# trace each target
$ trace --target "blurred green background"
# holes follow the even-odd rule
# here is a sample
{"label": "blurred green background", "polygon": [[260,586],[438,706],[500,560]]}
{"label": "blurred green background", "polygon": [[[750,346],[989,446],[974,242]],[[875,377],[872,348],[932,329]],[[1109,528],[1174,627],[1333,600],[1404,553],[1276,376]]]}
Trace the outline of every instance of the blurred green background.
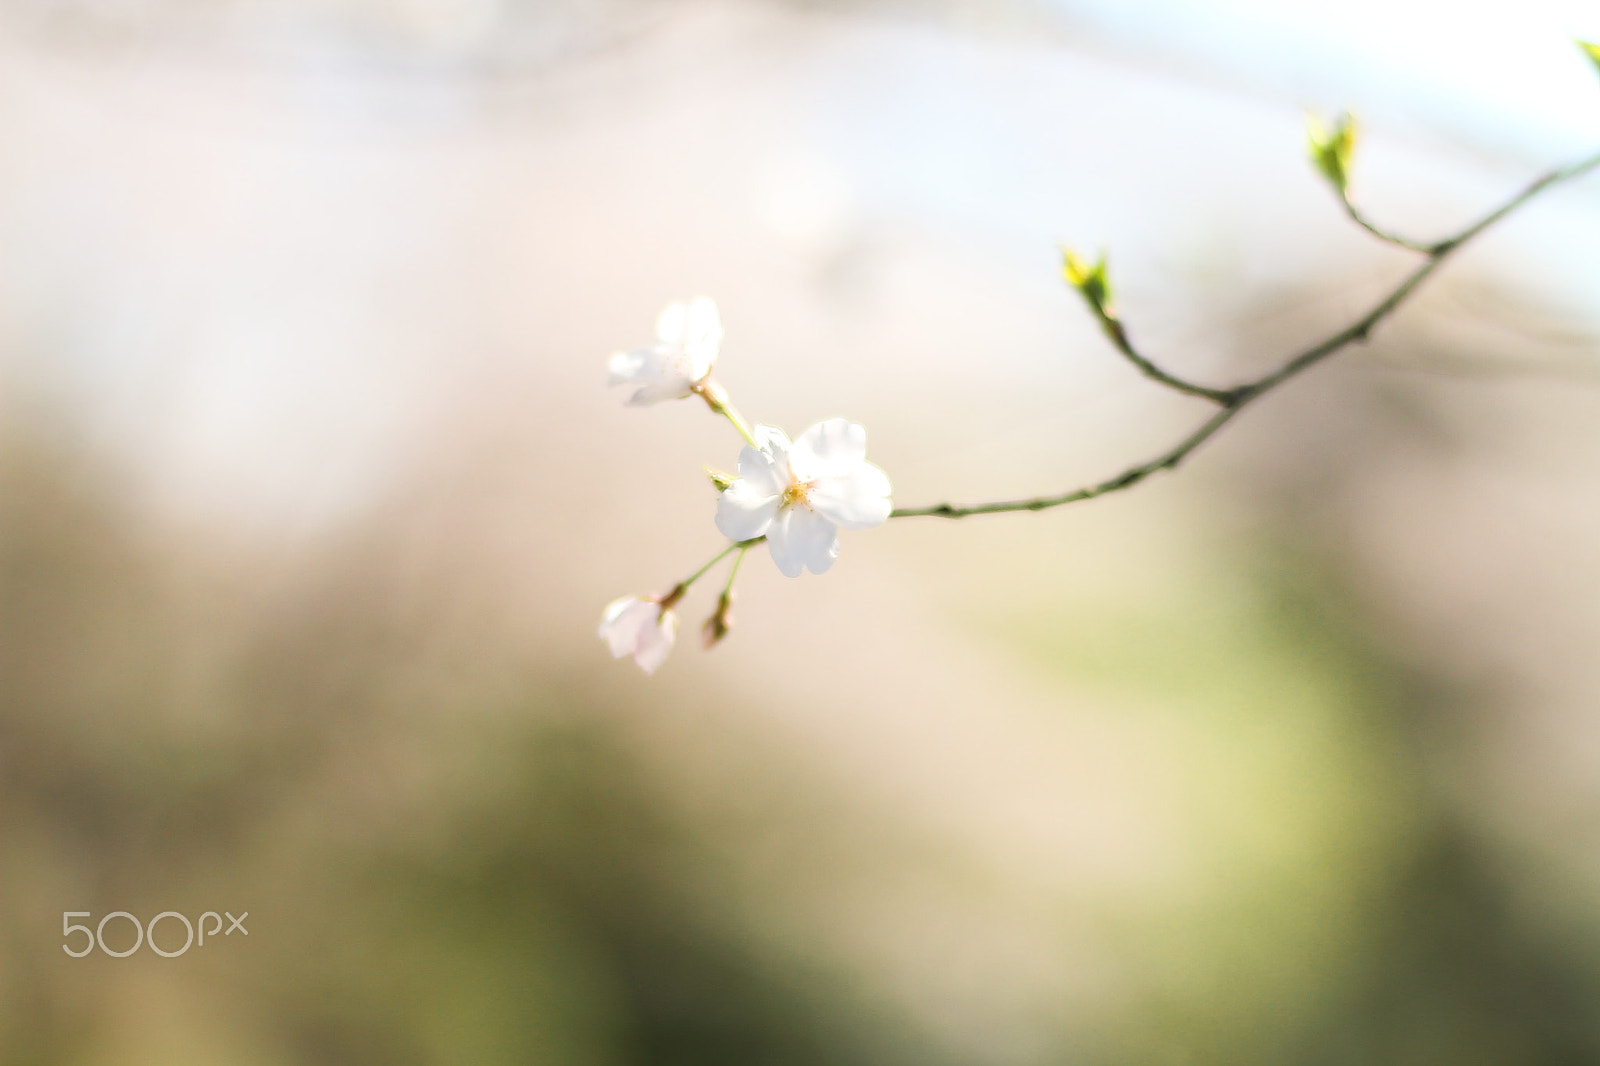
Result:
{"label": "blurred green background", "polygon": [[[863,423],[903,505],[1045,492],[1100,478],[1158,451],[1205,414],[1119,363],[1057,274],[1055,241],[1108,246],[1123,314],[1144,347],[1191,377],[1236,382],[1348,321],[1410,265],[1350,226],[1302,156],[1299,108],[1362,107],[1358,193],[1387,224],[1426,237],[1454,229],[1529,177],[1600,140],[1600,87],[1568,41],[1592,15],[1575,5],[1455,9],[1439,55],[1437,5],[1252,5],[370,0],[280,3],[83,2],[5,5],[0,17],[0,996],[0,1062],[22,1064],[1450,1064],[1600,1063],[1600,564],[1598,195],[1593,182],[1552,194],[1460,256],[1375,340],[1269,398],[1168,479],[1051,514],[903,521],[847,537],[833,572],[786,581],[756,552],[742,570],[735,633],[709,655],[691,640],[715,590],[686,601],[683,643],[654,679],[608,657],[593,631],[607,600],[665,590],[718,547],[702,465],[732,466],[738,439],[689,403],[634,411],[602,387],[607,353],[647,342],[660,306],[702,292],[718,299],[728,334],[718,374],[747,416],[791,430],[839,414]],[[246,928],[171,957],[64,954],[61,913],[249,912]]]}

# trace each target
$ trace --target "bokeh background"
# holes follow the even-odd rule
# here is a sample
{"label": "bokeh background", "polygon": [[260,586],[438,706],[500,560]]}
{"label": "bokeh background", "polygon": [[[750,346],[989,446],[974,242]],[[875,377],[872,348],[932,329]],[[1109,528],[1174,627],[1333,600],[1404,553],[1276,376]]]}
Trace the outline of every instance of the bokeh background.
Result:
{"label": "bokeh background", "polygon": [[[1039,515],[906,520],[847,537],[833,572],[788,582],[757,552],[741,573],[735,634],[711,654],[693,645],[715,585],[686,601],[684,643],[654,679],[606,655],[593,630],[610,598],[664,590],[718,547],[702,464],[732,465],[737,438],[693,403],[630,410],[603,387],[606,355],[647,342],[668,300],[713,295],[728,329],[719,375],[747,415],[791,430],[839,414],[863,423],[903,505],[1048,492],[1101,478],[1162,449],[1206,413],[1121,364],[1059,278],[1056,242],[1106,249],[1134,337],[1175,370],[1222,384],[1243,379],[1351,319],[1411,265],[1351,226],[1303,158],[1301,109],[1356,108],[1364,122],[1356,191],[1379,220],[1424,238],[1453,230],[1538,172],[1600,144],[1600,84],[1569,38],[1600,35],[1593,5],[1101,0],[551,0],[11,0],[0,23],[0,1062],[107,1066],[215,1064],[1576,1064],[1600,1059],[1600,184],[1557,190],[1468,249],[1376,338],[1266,399],[1175,474],[1126,494]],[[61,913],[248,911],[247,929],[172,958],[64,955]]]}

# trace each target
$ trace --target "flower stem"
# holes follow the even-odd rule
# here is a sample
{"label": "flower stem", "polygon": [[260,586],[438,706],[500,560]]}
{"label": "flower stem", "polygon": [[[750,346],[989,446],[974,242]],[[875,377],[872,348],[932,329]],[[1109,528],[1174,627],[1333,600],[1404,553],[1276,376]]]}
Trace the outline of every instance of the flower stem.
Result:
{"label": "flower stem", "polygon": [[731,567],[722,595],[726,597],[730,596],[737,573],[747,552],[754,542],[737,542],[733,546],[739,548],[739,553]]}
{"label": "flower stem", "polygon": [[737,549],[740,554],[734,565],[724,596],[731,588],[732,582],[745,553],[753,546],[764,541],[765,535],[747,540],[731,542],[724,548],[689,576],[681,581],[659,600],[662,611],[673,609],[687,593],[690,587],[719,562]]}
{"label": "flower stem", "polygon": [[735,409],[725,402],[720,405],[720,411],[729,421],[751,447],[759,448],[748,425]]}
{"label": "flower stem", "polygon": [[733,544],[739,550],[713,613],[706,621],[701,630],[703,647],[708,650],[714,647],[727,637],[733,626],[731,611],[733,599],[733,585],[743,558],[755,541],[746,541]]}
{"label": "flower stem", "polygon": [[748,424],[731,405],[726,391],[708,377],[692,386],[692,391],[702,398],[713,413],[723,416],[729,421],[751,447],[759,447]]}
{"label": "flower stem", "polygon": [[[737,549],[747,550],[748,546],[747,542],[730,542],[726,547],[692,574],[681,582],[678,587],[685,590],[694,583],[715,565],[728,555]],[[734,568],[737,569],[737,561]]]}

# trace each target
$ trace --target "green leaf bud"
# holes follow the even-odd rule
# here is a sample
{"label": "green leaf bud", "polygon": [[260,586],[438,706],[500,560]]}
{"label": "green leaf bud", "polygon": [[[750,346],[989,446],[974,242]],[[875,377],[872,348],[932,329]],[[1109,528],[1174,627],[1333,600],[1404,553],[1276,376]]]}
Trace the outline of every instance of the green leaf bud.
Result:
{"label": "green leaf bud", "polygon": [[1108,316],[1111,296],[1107,274],[1107,260],[1104,254],[1091,266],[1077,256],[1071,249],[1063,247],[1063,274],[1068,283],[1078,290],[1099,316]]}
{"label": "green leaf bud", "polygon": [[1350,164],[1356,139],[1356,122],[1347,111],[1338,116],[1330,127],[1317,115],[1308,112],[1306,119],[1309,154],[1318,170],[1323,174],[1341,196],[1345,196],[1348,186]]}
{"label": "green leaf bud", "polygon": [[1598,71],[1600,68],[1600,45],[1578,39],[1575,43],[1583,50],[1588,57],[1595,65]]}

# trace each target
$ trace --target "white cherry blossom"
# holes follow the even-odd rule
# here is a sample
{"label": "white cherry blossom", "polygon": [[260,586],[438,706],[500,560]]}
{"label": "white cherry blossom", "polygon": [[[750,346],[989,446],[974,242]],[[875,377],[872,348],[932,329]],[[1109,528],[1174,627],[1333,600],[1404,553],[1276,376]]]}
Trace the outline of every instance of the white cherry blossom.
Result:
{"label": "white cherry blossom", "polygon": [[661,599],[626,596],[613,601],[605,609],[598,634],[608,645],[615,659],[629,654],[646,674],[652,674],[662,664],[674,645],[677,625],[676,616]]}
{"label": "white cherry blossom", "polygon": [[792,443],[779,429],[758,425],[754,431],[757,447],[746,446],[739,455],[739,477],[719,496],[716,527],[731,540],[742,541],[765,535],[773,561],[784,575],[797,578],[805,568],[818,575],[829,568],[838,552],[838,529],[866,529],[885,522],[891,511],[889,479],[881,469],[865,460],[866,434],[864,428],[841,418],[814,424]]}
{"label": "white cherry blossom", "polygon": [[658,320],[656,344],[652,347],[616,353],[609,359],[609,385],[625,384],[637,386],[627,402],[631,405],[649,405],[665,400],[686,397],[710,374],[724,333],[715,304],[709,298],[699,297],[688,303],[674,303],[665,309]]}

